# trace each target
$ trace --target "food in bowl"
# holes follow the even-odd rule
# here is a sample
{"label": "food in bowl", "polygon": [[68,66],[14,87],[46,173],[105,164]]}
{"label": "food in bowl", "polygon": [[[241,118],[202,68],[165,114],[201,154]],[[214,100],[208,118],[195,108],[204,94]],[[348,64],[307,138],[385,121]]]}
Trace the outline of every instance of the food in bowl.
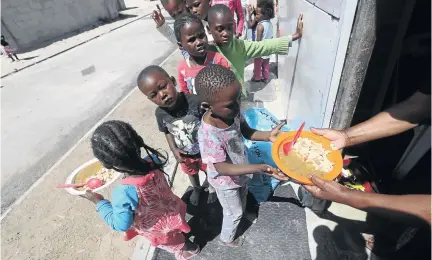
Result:
{"label": "food in bowl", "polygon": [[334,167],[334,163],[329,160],[327,156],[330,152],[323,147],[321,143],[312,140],[307,138],[298,138],[296,142],[293,146],[290,152],[286,155],[283,150],[283,146],[281,144],[279,151],[279,155],[280,159],[289,169],[297,174],[307,178],[311,173],[319,177],[322,177],[326,174],[332,171]]}
{"label": "food in bowl", "polygon": [[[102,185],[110,181],[114,178],[115,174],[115,171],[111,169],[107,169],[103,167],[102,168],[98,170],[95,174],[91,175],[85,174],[85,172],[79,173],[76,177],[74,181],[74,183],[86,183],[89,179],[94,178],[96,178],[102,181]],[[82,186],[84,187],[77,188],[75,189],[82,191],[90,190],[90,188],[86,185]]]}

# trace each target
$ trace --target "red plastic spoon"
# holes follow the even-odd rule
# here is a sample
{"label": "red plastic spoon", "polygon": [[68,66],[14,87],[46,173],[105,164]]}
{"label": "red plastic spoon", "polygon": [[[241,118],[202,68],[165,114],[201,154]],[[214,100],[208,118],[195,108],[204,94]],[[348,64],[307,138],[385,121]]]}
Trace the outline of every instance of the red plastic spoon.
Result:
{"label": "red plastic spoon", "polygon": [[292,148],[295,143],[300,136],[301,133],[305,125],[305,122],[303,122],[297,132],[292,141],[286,142],[283,146],[283,152],[284,152],[286,156]]}
{"label": "red plastic spoon", "polygon": [[82,187],[86,185],[91,189],[95,189],[101,187],[103,184],[102,180],[101,180],[97,178],[89,178],[86,183],[74,184],[59,184],[55,187],[58,188],[77,188]]}

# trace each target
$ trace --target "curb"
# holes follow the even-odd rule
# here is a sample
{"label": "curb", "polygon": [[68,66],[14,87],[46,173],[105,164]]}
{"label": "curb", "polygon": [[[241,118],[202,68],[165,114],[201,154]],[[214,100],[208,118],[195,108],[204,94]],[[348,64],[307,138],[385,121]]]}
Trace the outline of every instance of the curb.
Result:
{"label": "curb", "polygon": [[105,32],[86,40],[77,44],[63,50],[33,63],[27,65],[21,68],[20,68],[1,76],[0,79],[2,79],[18,72],[28,68],[45,61],[75,48],[91,41],[118,29],[137,21],[150,15],[152,13],[148,13],[133,20],[114,28],[109,30],[110,31]]}

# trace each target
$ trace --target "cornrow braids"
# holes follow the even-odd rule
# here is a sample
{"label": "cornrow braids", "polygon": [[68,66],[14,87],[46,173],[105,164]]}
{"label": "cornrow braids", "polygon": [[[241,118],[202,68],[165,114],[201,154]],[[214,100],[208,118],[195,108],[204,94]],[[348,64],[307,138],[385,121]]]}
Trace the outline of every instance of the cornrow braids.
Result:
{"label": "cornrow braids", "polygon": [[142,70],[139,74],[137,78],[137,85],[139,86],[141,81],[148,77],[150,74],[156,71],[161,73],[167,77],[168,78],[170,78],[169,74],[162,68],[160,66],[154,65],[150,65]]}
{"label": "cornrow braids", "polygon": [[[120,168],[130,170],[122,172],[134,175],[140,175],[155,169],[161,169],[167,163],[167,156],[163,155],[155,149],[145,144],[142,138],[128,123],[121,121],[114,120],[105,122],[97,127],[91,138],[91,144],[94,155],[107,169],[116,169]],[[153,163],[149,163],[141,158],[141,147],[143,147]],[[158,158],[160,162],[156,162],[152,156],[152,154]]]}
{"label": "cornrow braids", "polygon": [[226,5],[222,4],[217,4],[210,7],[208,13],[208,23],[212,23],[214,17],[219,14],[222,14],[223,16],[228,15],[232,15],[231,10]]}
{"label": "cornrow braids", "polygon": [[175,20],[174,24],[174,28],[175,36],[178,42],[181,42],[181,30],[185,25],[190,24],[193,22],[197,22],[204,30],[204,27],[200,19],[196,16],[190,13],[186,13],[179,15]]}
{"label": "cornrow braids", "polygon": [[197,94],[200,98],[202,102],[212,102],[215,96],[220,92],[224,90],[233,83],[237,81],[235,74],[229,69],[220,65],[216,64],[210,64],[201,70],[197,75],[195,79],[195,85]]}

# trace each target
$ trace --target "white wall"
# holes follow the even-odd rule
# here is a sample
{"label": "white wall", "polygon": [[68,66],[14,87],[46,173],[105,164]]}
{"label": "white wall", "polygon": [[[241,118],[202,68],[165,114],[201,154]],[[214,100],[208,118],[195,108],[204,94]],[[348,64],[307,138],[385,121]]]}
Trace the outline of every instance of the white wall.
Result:
{"label": "white wall", "polygon": [[2,0],[1,5],[1,11],[2,29],[6,28],[14,37],[9,41],[17,43],[15,47],[28,48],[54,38],[61,36],[78,29],[97,23],[99,19],[115,19],[118,15],[118,4],[116,0]]}
{"label": "white wall", "polygon": [[326,113],[334,108],[327,103],[334,102],[334,93],[339,86],[333,82],[335,69],[336,61],[343,64],[344,59],[335,59],[341,52],[345,53],[347,46],[347,42],[340,44],[341,29],[348,30],[348,35],[351,28],[344,26],[341,18],[346,12],[346,2],[358,2],[354,0],[291,0],[289,1],[279,1],[279,17],[280,31],[282,35],[288,35],[295,32],[297,18],[300,13],[304,13],[304,31],[302,40],[294,42],[287,56],[279,56],[279,75],[281,90],[283,94],[283,104],[286,110],[286,116],[290,124],[294,127],[300,125],[302,121],[306,121],[306,127],[312,126],[319,127],[323,126]]}

